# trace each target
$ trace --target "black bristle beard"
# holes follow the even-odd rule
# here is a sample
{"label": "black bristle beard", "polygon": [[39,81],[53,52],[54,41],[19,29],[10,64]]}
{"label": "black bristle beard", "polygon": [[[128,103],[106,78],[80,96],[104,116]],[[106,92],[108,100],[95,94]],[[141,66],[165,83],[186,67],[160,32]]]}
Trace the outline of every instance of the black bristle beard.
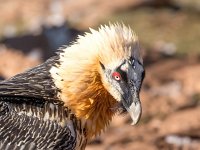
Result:
{"label": "black bristle beard", "polygon": [[118,114],[123,115],[121,114],[126,114],[127,112],[127,111],[123,104],[121,103],[123,102],[119,102],[115,104],[111,109],[112,111]]}

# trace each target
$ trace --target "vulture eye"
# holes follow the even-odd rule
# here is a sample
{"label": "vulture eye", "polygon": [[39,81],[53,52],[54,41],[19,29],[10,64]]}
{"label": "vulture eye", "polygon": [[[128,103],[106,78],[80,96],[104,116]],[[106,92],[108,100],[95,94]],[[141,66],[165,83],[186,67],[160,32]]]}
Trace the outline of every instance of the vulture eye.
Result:
{"label": "vulture eye", "polygon": [[120,73],[116,72],[113,72],[112,77],[116,80],[118,81],[121,80],[121,76]]}

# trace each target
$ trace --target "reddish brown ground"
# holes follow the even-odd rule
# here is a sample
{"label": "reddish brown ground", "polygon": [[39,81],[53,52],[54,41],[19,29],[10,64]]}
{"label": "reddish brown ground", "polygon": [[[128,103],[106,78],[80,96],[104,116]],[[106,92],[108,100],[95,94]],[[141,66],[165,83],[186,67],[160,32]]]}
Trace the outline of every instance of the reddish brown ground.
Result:
{"label": "reddish brown ground", "polygon": [[9,49],[2,45],[0,45],[0,76],[4,78],[9,78],[16,74],[20,73],[30,68],[31,67],[38,65],[40,62],[40,60],[31,56],[32,55],[28,56],[25,55],[21,52],[19,50],[17,51],[13,49]]}

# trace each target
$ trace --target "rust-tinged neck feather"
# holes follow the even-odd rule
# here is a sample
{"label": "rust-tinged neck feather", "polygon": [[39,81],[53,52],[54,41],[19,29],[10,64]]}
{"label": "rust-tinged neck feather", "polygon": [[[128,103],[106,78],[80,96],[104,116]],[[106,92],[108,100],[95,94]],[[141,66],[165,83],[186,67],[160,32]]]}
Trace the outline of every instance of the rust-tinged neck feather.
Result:
{"label": "rust-tinged neck feather", "polygon": [[78,118],[86,123],[86,127],[88,135],[86,136],[91,137],[100,134],[102,130],[104,130],[111,120],[114,113],[111,108],[115,105],[116,101],[103,86],[100,75],[98,69],[100,68],[99,63],[94,61],[86,64],[81,68],[77,69],[75,65],[68,69],[62,69],[63,65],[57,68],[55,67],[51,72],[55,80],[55,84],[59,87],[61,91],[59,94],[59,96],[66,106],[72,110]]}

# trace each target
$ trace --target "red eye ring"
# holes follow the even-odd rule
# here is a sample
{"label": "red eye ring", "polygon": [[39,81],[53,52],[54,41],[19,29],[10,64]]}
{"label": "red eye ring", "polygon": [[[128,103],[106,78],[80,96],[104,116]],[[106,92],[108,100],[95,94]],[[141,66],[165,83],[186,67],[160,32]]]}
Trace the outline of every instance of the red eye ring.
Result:
{"label": "red eye ring", "polygon": [[116,80],[118,81],[121,80],[121,76],[120,73],[116,72],[113,72],[112,77]]}

